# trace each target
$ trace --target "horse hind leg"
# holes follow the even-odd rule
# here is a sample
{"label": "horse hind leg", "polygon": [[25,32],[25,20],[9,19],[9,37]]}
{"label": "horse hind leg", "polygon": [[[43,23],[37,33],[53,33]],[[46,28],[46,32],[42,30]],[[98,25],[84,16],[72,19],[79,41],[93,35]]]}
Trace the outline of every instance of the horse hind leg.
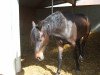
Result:
{"label": "horse hind leg", "polygon": [[84,55],[83,50],[81,44],[81,39],[78,39],[76,42],[77,47],[78,51],[77,49],[78,55],[78,60],[81,62],[83,62],[84,58],[83,60],[83,53]]}
{"label": "horse hind leg", "polygon": [[74,50],[74,55],[73,53],[74,57],[76,66],[76,70],[77,72],[80,71],[79,59],[79,55],[78,46],[76,43]]}
{"label": "horse hind leg", "polygon": [[77,49],[78,53],[78,61],[79,59],[82,63],[83,59],[82,52],[83,54],[81,47],[81,39],[78,39],[76,42],[76,43],[78,50]]}
{"label": "horse hind leg", "polygon": [[88,37],[89,34],[85,35],[87,36],[84,36],[80,45],[80,57],[79,57],[82,61],[84,57],[85,57],[86,51],[84,48],[85,48]]}

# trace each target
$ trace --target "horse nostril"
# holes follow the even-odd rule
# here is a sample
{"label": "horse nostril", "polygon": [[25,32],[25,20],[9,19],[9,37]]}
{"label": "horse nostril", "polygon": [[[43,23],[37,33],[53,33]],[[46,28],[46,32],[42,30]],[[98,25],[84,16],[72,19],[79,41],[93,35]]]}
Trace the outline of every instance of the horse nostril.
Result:
{"label": "horse nostril", "polygon": [[39,60],[41,60],[41,58],[39,57],[36,58]]}

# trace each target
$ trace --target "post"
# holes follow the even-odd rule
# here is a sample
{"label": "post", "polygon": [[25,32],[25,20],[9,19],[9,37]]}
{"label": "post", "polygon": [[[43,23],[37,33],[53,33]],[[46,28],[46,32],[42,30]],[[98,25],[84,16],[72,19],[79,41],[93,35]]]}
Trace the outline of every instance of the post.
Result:
{"label": "post", "polygon": [[51,13],[53,13],[53,0],[52,0],[52,4]]}

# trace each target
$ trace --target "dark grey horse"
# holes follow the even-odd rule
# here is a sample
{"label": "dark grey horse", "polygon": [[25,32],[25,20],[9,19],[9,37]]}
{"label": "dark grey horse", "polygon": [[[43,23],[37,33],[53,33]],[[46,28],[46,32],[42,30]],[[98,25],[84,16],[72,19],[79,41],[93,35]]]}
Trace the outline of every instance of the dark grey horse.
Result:
{"label": "dark grey horse", "polygon": [[[76,64],[76,70],[80,70],[79,62],[79,58],[82,58],[84,56],[83,49],[85,45],[85,43],[87,40],[90,30],[90,24],[88,19],[87,16],[86,16],[82,14],[62,14],[62,13],[58,11],[50,15],[36,25],[34,22],[32,22],[33,26],[32,30],[31,31],[31,39],[34,44],[35,48],[34,50],[35,52],[35,58],[41,61],[42,60],[44,59],[44,55],[43,54],[45,49],[48,44],[49,40],[49,36],[54,36],[56,38],[56,42],[58,47],[58,59],[59,57],[58,64],[58,69],[56,75],[59,75],[60,73],[62,62],[62,61],[63,45],[66,44],[66,43],[71,45],[74,49],[74,57]],[[82,39],[82,42],[79,41]],[[38,24],[38,28],[37,26]],[[83,36],[83,40],[82,38]]]}

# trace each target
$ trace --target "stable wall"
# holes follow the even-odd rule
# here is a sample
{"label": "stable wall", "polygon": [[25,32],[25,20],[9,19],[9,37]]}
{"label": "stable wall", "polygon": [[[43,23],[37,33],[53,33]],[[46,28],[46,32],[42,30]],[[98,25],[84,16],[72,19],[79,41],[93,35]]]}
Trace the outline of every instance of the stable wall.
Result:
{"label": "stable wall", "polygon": [[[97,26],[97,24],[99,28],[100,26],[100,5],[93,5],[89,6],[78,6],[74,8],[72,7],[68,7],[58,8],[54,8],[54,12],[57,11],[61,11],[65,13],[82,13],[88,16],[90,20],[91,24],[91,28],[93,28]],[[51,15],[51,9],[41,9],[37,10],[37,12],[35,14],[35,19],[38,21],[43,19],[49,15],[50,13]],[[100,31],[100,28],[97,29]]]}
{"label": "stable wall", "polygon": [[34,18],[34,9],[27,7],[20,6],[19,8],[20,12],[19,10],[20,14],[20,31],[21,45],[21,51],[25,50],[29,50],[30,47],[31,49],[30,37],[30,33],[32,26],[32,20],[34,20],[33,16]]}

